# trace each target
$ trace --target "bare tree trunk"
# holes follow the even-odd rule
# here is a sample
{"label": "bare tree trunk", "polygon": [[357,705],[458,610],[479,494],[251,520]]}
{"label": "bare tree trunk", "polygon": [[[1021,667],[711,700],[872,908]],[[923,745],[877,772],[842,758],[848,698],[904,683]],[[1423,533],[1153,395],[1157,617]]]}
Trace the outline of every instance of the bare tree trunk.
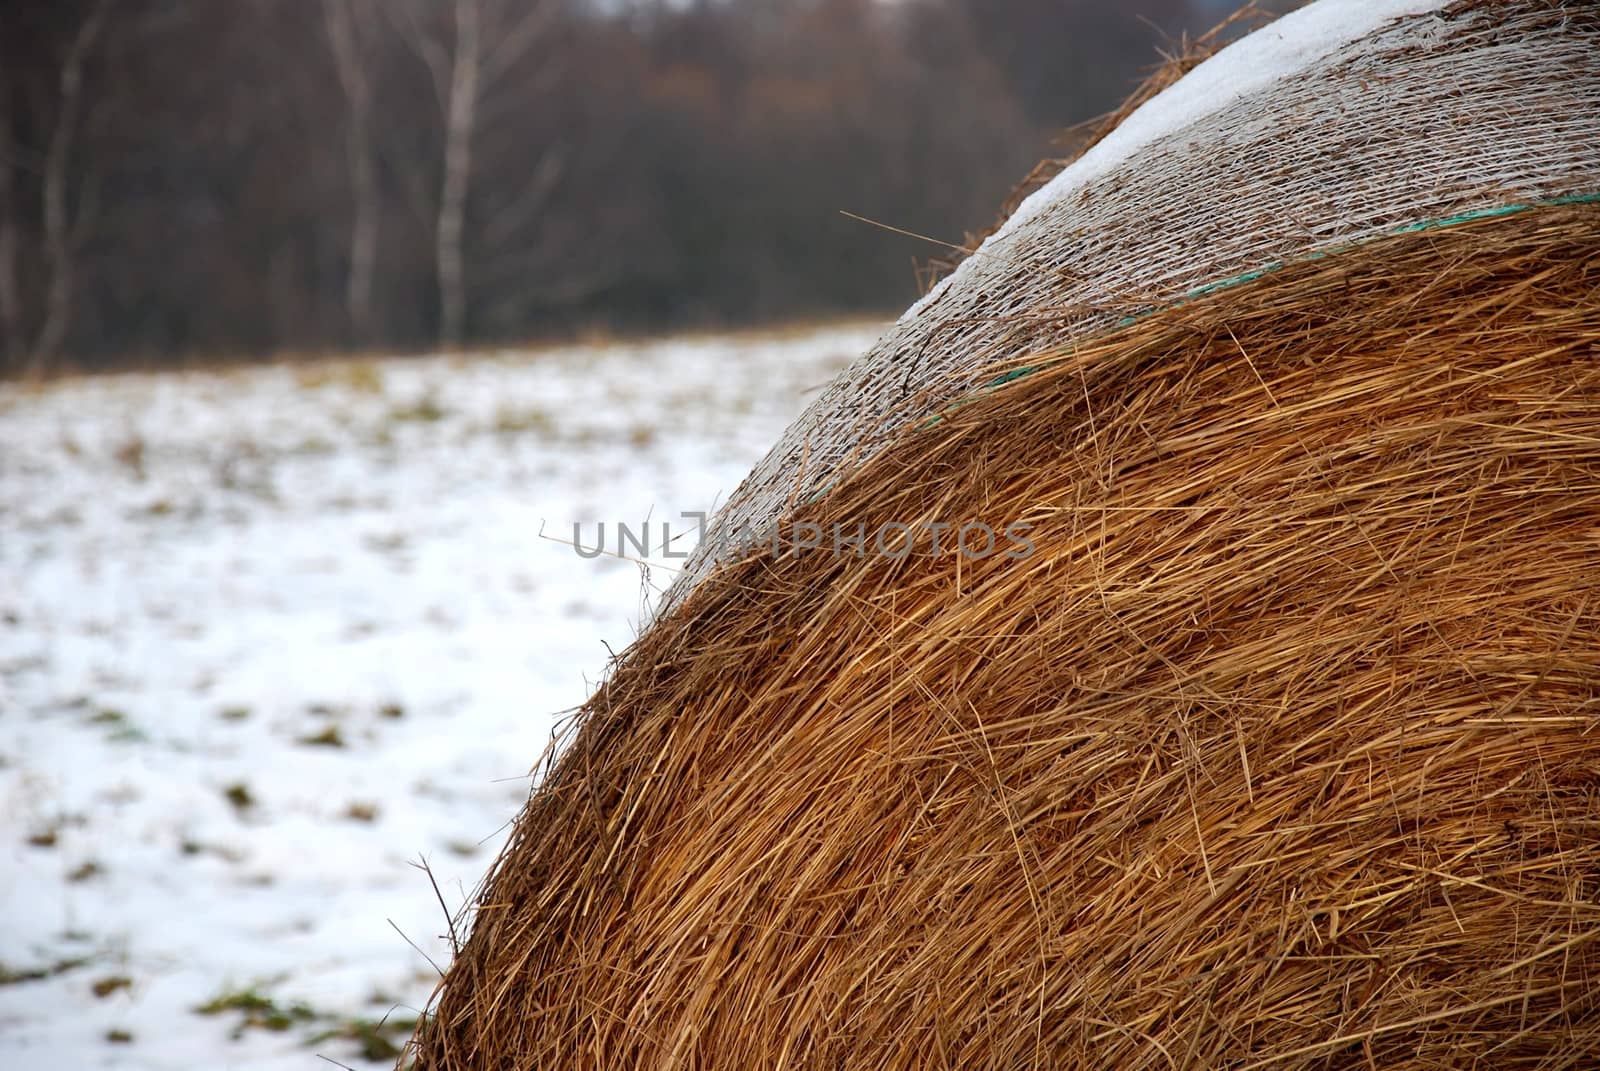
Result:
{"label": "bare tree trunk", "polygon": [[[465,333],[468,302],[466,212],[475,164],[474,143],[480,124],[495,121],[496,83],[525,62],[530,53],[546,42],[566,8],[550,0],[518,0],[514,3],[454,0],[452,7],[454,24],[453,47],[447,50],[425,22],[427,7],[393,1],[387,9],[395,27],[429,69],[442,119],[444,141],[442,175],[434,214],[435,272],[440,302],[439,344],[447,349],[459,346]],[[510,205],[501,205],[482,233],[474,235],[471,253],[475,265],[492,255],[491,247],[505,242],[512,231],[538,215],[553,194],[566,169],[566,147],[554,145],[545,151],[526,186]],[[552,84],[560,80],[562,64],[553,56],[541,65]],[[525,109],[529,103],[523,94],[517,104]]]}
{"label": "bare tree trunk", "polygon": [[49,279],[43,323],[33,348],[29,371],[41,374],[50,360],[58,353],[68,329],[73,291],[73,257],[76,243],[69,217],[68,190],[70,156],[82,103],[83,64],[103,25],[112,0],[99,0],[78,30],[60,72],[60,105],[45,164],[43,193],[45,256]]}
{"label": "bare tree trunk", "polygon": [[349,266],[346,283],[346,306],[353,342],[370,342],[372,338],[372,290],[379,230],[379,197],[371,133],[372,87],[361,42],[364,26],[369,34],[373,23],[366,0],[324,0],[325,21],[339,79],[345,96],[349,114],[346,142],[352,201]]}
{"label": "bare tree trunk", "polygon": [[471,170],[471,145],[479,93],[480,41],[479,0],[455,0],[455,39],[447,108],[444,171],[436,234],[436,255],[441,304],[441,344],[448,349],[458,346],[462,339],[466,301],[463,249],[463,222]]}
{"label": "bare tree trunk", "polygon": [[8,79],[4,71],[0,71],[0,176],[0,339],[3,343],[5,360],[0,362],[0,368],[16,361],[19,366],[27,354],[17,271],[18,246],[17,209],[14,199],[12,154],[14,150]]}

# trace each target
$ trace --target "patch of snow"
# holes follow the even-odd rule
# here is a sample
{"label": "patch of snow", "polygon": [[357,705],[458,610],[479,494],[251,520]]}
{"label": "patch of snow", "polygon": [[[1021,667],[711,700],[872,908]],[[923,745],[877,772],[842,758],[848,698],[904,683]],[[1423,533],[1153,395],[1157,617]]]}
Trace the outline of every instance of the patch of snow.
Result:
{"label": "patch of snow", "polygon": [[[362,1022],[415,1018],[450,951],[444,914],[416,860],[427,859],[450,910],[460,909],[498,851],[560,715],[587,699],[611,652],[626,647],[677,564],[652,545],[650,573],[615,557],[584,559],[563,542],[593,543],[597,523],[640,525],[710,508],[735,485],[817,388],[874,341],[875,326],[771,337],[702,338],[494,355],[64,381],[36,391],[0,383],[0,1066],[8,1070],[326,1067],[318,1053],[351,1066],[379,1066],[346,1037],[314,1038]],[[203,1016],[195,1008],[240,993],[271,1000],[284,1019],[237,1009]]]}

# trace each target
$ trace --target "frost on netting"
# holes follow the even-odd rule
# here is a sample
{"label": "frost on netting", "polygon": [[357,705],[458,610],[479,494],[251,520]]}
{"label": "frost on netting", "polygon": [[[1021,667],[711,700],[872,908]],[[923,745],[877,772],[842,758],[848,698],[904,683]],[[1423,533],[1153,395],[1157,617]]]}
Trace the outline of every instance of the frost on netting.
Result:
{"label": "frost on netting", "polygon": [[[1219,282],[1399,229],[1539,201],[1600,192],[1600,50],[1595,50],[1595,10],[1528,0],[1505,2],[1417,0],[1320,0],[1234,43],[1150,100],[1018,209],[1012,218],[828,387],[738,488],[713,526],[757,531],[821,492],[892,440],[897,430],[994,380],[995,373]],[[692,558],[664,604],[680,600],[716,566],[716,555],[703,548]]]}

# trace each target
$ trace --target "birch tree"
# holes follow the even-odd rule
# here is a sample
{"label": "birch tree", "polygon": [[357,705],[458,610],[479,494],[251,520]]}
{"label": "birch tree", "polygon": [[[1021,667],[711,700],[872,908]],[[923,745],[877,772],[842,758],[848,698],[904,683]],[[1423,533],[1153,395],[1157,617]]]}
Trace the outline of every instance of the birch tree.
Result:
{"label": "birch tree", "polygon": [[[435,221],[435,265],[440,311],[439,342],[446,348],[458,346],[465,336],[472,298],[471,287],[475,257],[468,225],[475,187],[478,146],[486,113],[498,122],[517,121],[538,104],[539,92],[559,79],[560,59],[539,49],[548,43],[567,9],[563,0],[447,0],[450,28],[448,44],[440,39],[439,22],[425,19],[428,8],[398,5],[399,24],[412,48],[430,70],[442,119],[442,155]],[[490,247],[504,242],[508,234],[538,215],[551,199],[565,167],[565,154],[559,146],[545,147],[519,187],[483,225],[483,236]],[[536,61],[536,77],[512,80],[509,75]]]}
{"label": "birch tree", "polygon": [[466,307],[463,243],[463,224],[471,173],[472,140],[477,112],[481,65],[480,0],[454,0],[455,33],[446,110],[444,169],[438,216],[436,257],[441,301],[441,344],[448,349],[458,347],[462,339]]}
{"label": "birch tree", "polygon": [[44,301],[39,327],[30,344],[19,290],[18,269],[20,246],[13,161],[22,152],[7,132],[5,160],[0,160],[0,170],[6,171],[0,185],[0,316],[4,318],[7,346],[17,353],[27,350],[26,372],[41,375],[59,355],[71,318],[75,278],[75,258],[88,222],[93,217],[91,190],[85,182],[75,185],[74,150],[81,134],[84,106],[84,67],[106,22],[113,0],[96,0],[71,37],[57,77],[57,109],[42,164],[40,183]]}
{"label": "birch tree", "polygon": [[17,202],[13,174],[19,152],[12,128],[13,118],[9,80],[5,71],[0,69],[0,340],[4,343],[7,362],[21,360],[28,350],[17,271],[20,241],[19,230],[20,207]]}
{"label": "birch tree", "polygon": [[373,280],[380,230],[381,208],[372,131],[373,73],[370,44],[377,24],[370,0],[323,0],[326,32],[347,111],[345,146],[351,197],[349,260],[345,292],[345,303],[353,341],[370,341],[373,336]]}

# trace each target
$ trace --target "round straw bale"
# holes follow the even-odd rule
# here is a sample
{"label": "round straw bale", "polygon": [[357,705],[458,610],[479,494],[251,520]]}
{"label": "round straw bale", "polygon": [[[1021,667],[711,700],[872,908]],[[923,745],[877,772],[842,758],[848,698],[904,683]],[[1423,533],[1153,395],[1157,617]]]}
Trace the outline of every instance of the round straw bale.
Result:
{"label": "round straw bale", "polygon": [[[468,936],[409,1049],[421,1068],[1592,1068],[1600,1065],[1600,204],[1580,183],[1442,216],[1394,216],[1378,231],[1322,243],[1107,313],[1033,305],[1008,345],[975,344],[874,409],[872,446],[796,481],[754,545],[734,555],[726,542],[616,665],[542,775],[476,902]],[[896,329],[922,346],[938,336],[938,297]],[[1571,33],[1600,35],[1595,4],[1567,4]],[[988,268],[971,258],[945,288],[958,303]],[[1470,21],[1484,5],[1455,4],[1444,15]],[[1529,19],[1556,6],[1517,3]]]}

